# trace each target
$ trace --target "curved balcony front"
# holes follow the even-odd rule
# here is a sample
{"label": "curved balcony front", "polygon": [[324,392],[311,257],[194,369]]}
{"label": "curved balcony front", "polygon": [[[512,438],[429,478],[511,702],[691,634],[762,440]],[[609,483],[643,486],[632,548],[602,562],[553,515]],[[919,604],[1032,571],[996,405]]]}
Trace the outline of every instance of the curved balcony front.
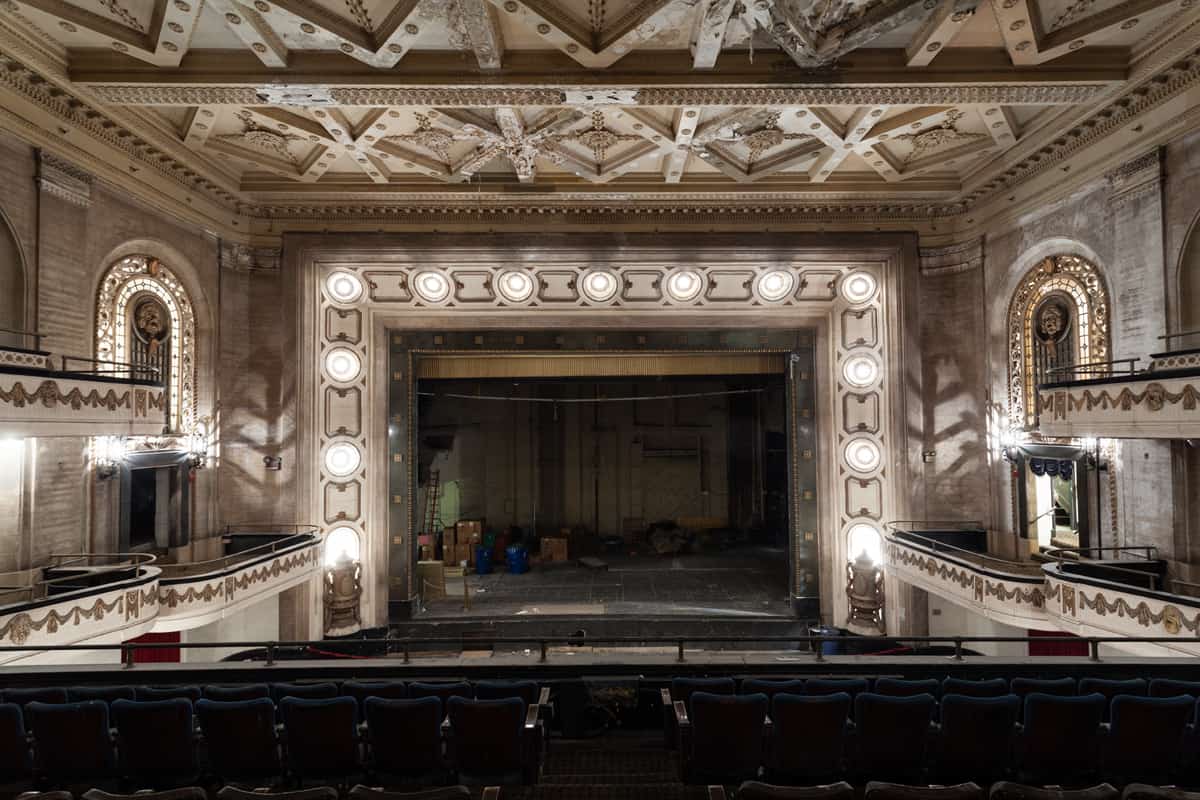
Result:
{"label": "curved balcony front", "polygon": [[163,574],[158,584],[158,617],[154,627],[154,632],[172,632],[199,627],[230,616],[248,606],[309,580],[321,570],[321,538],[315,526],[270,526],[246,526],[227,532],[223,538],[226,555],[210,561],[162,565]]}
{"label": "curved balcony front", "polygon": [[[50,565],[35,571],[3,575],[5,585],[0,592],[0,647],[27,647],[31,650],[0,650],[0,664],[25,659],[45,660],[45,656],[32,649],[65,645],[115,644],[137,637],[153,628],[157,614],[160,570],[151,555],[132,554],[52,556]],[[84,653],[85,660],[106,660],[101,652]]]}

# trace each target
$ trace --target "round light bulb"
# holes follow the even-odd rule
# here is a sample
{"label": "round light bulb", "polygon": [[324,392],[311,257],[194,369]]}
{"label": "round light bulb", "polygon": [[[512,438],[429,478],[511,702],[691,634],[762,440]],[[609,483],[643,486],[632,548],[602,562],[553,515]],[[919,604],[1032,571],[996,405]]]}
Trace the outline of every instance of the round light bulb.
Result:
{"label": "round light bulb", "polygon": [[876,293],[877,283],[874,277],[864,272],[856,272],[846,277],[842,283],[842,294],[848,302],[857,304],[867,301]]}
{"label": "round light bulb", "polygon": [[614,275],[606,271],[596,270],[585,275],[582,284],[584,294],[591,300],[597,302],[604,302],[610,300],[616,295],[618,286],[617,280]]}
{"label": "round light bulb", "polygon": [[764,301],[775,302],[784,299],[791,291],[794,284],[794,277],[790,272],[782,270],[774,270],[761,276],[758,283],[758,294]]}
{"label": "round light bulb", "polygon": [[848,556],[851,561],[856,560],[864,554],[871,563],[878,564],[883,561],[883,547],[882,538],[876,528],[866,523],[855,523],[848,531]]}
{"label": "round light bulb", "polygon": [[843,376],[847,383],[857,388],[864,388],[873,384],[878,376],[878,366],[875,360],[869,356],[859,355],[847,359],[843,367]]}
{"label": "round light bulb", "polygon": [[324,562],[327,567],[334,567],[341,561],[358,561],[360,557],[360,541],[357,533],[352,527],[342,525],[333,529],[326,535]]}
{"label": "round light bulb", "polygon": [[526,272],[512,271],[499,276],[498,287],[503,298],[512,302],[523,302],[532,296],[534,288],[534,281]]}
{"label": "round light bulb", "polygon": [[363,295],[363,284],[355,275],[345,272],[335,272],[328,276],[326,283],[327,292],[334,301],[342,303],[351,303],[356,301]]}
{"label": "round light bulb", "polygon": [[419,274],[415,277],[414,286],[416,293],[422,300],[432,303],[439,303],[447,299],[450,294],[450,284],[447,278],[439,272],[426,271]]}
{"label": "round light bulb", "polygon": [[361,462],[361,454],[358,448],[352,444],[345,442],[340,442],[330,446],[326,451],[325,458],[325,464],[328,472],[337,477],[345,477],[354,473],[358,468]]}
{"label": "round light bulb", "polygon": [[845,448],[844,452],[847,463],[853,469],[860,472],[871,472],[880,465],[881,455],[879,448],[871,439],[858,438],[850,441]]}
{"label": "round light bulb", "polygon": [[703,282],[699,274],[693,271],[687,270],[674,273],[667,279],[667,294],[676,301],[685,302],[692,300],[698,297],[703,287]]}
{"label": "round light bulb", "polygon": [[361,371],[361,359],[354,351],[344,347],[340,347],[332,350],[326,355],[325,364],[328,373],[335,381],[346,382],[356,379]]}

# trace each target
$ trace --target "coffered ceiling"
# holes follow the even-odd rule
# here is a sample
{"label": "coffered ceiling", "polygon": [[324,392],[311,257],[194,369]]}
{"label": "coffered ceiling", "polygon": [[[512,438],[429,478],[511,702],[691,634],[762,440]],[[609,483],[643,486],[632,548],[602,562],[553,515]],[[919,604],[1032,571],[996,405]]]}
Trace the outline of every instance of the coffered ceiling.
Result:
{"label": "coffered ceiling", "polygon": [[1060,122],[1123,91],[1138,53],[1189,15],[1193,0],[246,0],[0,0],[0,21],[29,32],[62,56],[70,84],[105,105],[116,120],[177,146],[202,173],[244,200],[541,190],[591,193],[738,192],[818,193],[953,200],[1031,137],[1054,136]]}

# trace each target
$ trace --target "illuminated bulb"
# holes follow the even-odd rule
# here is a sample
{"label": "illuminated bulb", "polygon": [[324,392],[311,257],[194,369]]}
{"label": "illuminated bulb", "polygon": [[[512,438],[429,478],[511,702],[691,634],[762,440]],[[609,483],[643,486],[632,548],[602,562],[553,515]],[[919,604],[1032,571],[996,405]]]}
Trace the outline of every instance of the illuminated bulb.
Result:
{"label": "illuminated bulb", "polygon": [[850,467],[860,472],[870,472],[877,468],[880,462],[880,450],[874,442],[868,439],[859,438],[851,441],[845,448],[845,458]]}
{"label": "illuminated bulb", "polygon": [[588,273],[583,279],[583,292],[590,299],[597,302],[603,302],[609,300],[615,296],[618,286],[616,278],[609,272],[599,270]]}
{"label": "illuminated bulb", "polygon": [[364,290],[362,284],[356,276],[345,272],[335,272],[328,277],[326,285],[329,294],[336,302],[349,303],[358,300]]}
{"label": "illuminated bulb", "polygon": [[848,535],[848,555],[850,560],[856,560],[861,556],[865,555],[870,562],[874,564],[882,563],[883,555],[882,538],[877,530],[871,525],[864,523],[857,523],[850,528]]}
{"label": "illuminated bulb", "polygon": [[357,470],[361,462],[361,455],[359,449],[351,443],[340,442],[328,447],[325,456],[325,464],[328,471],[334,476],[343,477],[349,476]]}
{"label": "illuminated bulb", "polygon": [[502,274],[498,282],[500,293],[505,299],[514,302],[523,302],[532,296],[534,288],[533,279],[525,272],[513,271]]}
{"label": "illuminated bulb", "polygon": [[848,358],[843,367],[843,378],[851,385],[858,388],[864,388],[874,383],[878,375],[878,366],[874,359],[868,356],[862,355]]}
{"label": "illuminated bulb", "polygon": [[758,285],[758,294],[764,300],[772,302],[782,300],[791,292],[794,281],[792,273],[781,270],[774,270],[761,276]]}
{"label": "illuminated bulb", "polygon": [[341,561],[358,561],[360,556],[360,545],[358,535],[354,529],[347,526],[340,526],[331,530],[326,537],[324,562],[327,567],[334,567]]}
{"label": "illuminated bulb", "polygon": [[328,353],[325,360],[326,370],[335,381],[346,382],[356,379],[361,372],[361,360],[357,353],[347,348],[336,348]]}
{"label": "illuminated bulb", "polygon": [[417,275],[414,282],[415,291],[421,299],[427,302],[436,303],[446,300],[450,293],[450,283],[444,275],[436,272],[424,272]]}
{"label": "illuminated bulb", "polygon": [[873,276],[862,272],[858,272],[850,275],[843,281],[842,292],[846,300],[852,303],[861,303],[870,299],[875,293],[877,284]]}
{"label": "illuminated bulb", "polygon": [[674,273],[667,280],[667,293],[672,299],[683,302],[695,299],[701,292],[703,283],[699,273],[688,270]]}

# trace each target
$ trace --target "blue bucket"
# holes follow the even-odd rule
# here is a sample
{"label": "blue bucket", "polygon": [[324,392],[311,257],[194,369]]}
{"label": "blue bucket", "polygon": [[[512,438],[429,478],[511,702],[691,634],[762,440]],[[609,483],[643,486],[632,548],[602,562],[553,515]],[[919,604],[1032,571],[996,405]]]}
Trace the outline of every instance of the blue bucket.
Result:
{"label": "blue bucket", "polygon": [[521,574],[529,571],[528,551],[523,547],[519,545],[511,545],[505,551],[507,559],[509,573],[514,574]]}
{"label": "blue bucket", "polygon": [[491,574],[493,570],[491,548],[480,546],[475,549],[475,557],[476,573],[479,575]]}

